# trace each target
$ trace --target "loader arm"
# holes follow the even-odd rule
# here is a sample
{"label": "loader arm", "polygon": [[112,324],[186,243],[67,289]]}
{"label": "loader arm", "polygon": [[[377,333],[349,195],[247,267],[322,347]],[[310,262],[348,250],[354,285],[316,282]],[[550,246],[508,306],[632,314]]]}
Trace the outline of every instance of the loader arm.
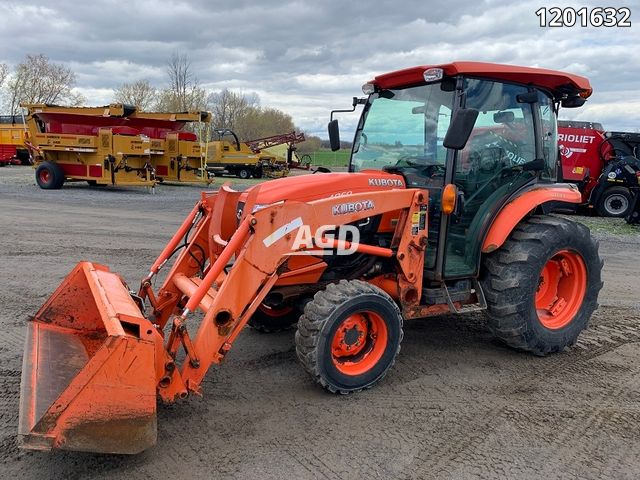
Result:
{"label": "loader arm", "polygon": [[[285,201],[244,215],[234,233],[229,237],[228,221],[237,221],[229,212],[236,213],[237,193],[225,187],[217,193],[205,195],[200,203],[201,219],[194,227],[195,233],[177,260],[158,294],[154,296],[147,278],[143,283],[143,297],[157,301],[153,307],[157,325],[171,324],[171,332],[166,347],[169,356],[174,358],[180,345],[186,350],[187,358],[179,372],[171,362],[159,382],[159,394],[166,401],[171,401],[188,391],[199,393],[201,382],[211,364],[222,362],[232,343],[281,275],[287,271],[287,261],[292,253],[298,228],[306,224],[312,232],[325,225],[344,225],[372,216],[394,211],[400,212],[392,249],[358,244],[359,251],[386,257],[395,256],[401,273],[398,279],[401,300],[417,305],[420,298],[426,229],[410,231],[414,224],[408,220],[419,214],[421,206],[426,204],[426,196],[419,190],[399,190],[357,194],[308,202]],[[188,317],[197,308],[205,313],[193,340],[188,332]],[[209,265],[200,273],[196,252],[202,252],[207,239],[212,243]],[[336,206],[346,202],[355,205],[367,205],[366,209],[336,214]],[[243,211],[252,212],[254,200],[249,198]],[[233,266],[224,271],[234,256]],[[156,299],[170,299],[161,304]]]}

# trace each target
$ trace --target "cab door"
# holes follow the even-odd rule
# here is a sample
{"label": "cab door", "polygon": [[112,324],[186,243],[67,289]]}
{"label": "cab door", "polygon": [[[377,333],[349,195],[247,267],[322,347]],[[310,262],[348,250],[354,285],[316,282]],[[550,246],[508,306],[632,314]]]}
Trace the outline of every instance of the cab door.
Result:
{"label": "cab door", "polygon": [[529,89],[524,86],[467,77],[464,81],[465,107],[477,109],[479,113],[473,130],[465,148],[457,153],[447,167],[454,169],[453,181],[459,192],[457,211],[444,220],[448,222],[445,238],[440,238],[439,247],[443,252],[443,277],[448,279],[476,276],[483,232],[497,208],[504,204],[510,195],[535,179],[538,173],[523,170],[517,167],[535,159],[535,117],[533,113],[536,103],[526,103],[519,101],[519,95],[528,93]]}

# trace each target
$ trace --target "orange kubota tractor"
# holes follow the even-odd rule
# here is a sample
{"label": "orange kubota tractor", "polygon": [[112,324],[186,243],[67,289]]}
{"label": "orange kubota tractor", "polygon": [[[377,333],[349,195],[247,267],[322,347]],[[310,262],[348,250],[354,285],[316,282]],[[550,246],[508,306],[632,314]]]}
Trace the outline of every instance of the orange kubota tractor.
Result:
{"label": "orange kubota tractor", "polygon": [[[22,378],[19,431],[23,448],[83,450],[118,453],[136,453],[156,443],[156,398],[169,403],[201,391],[201,383],[210,365],[221,363],[247,323],[267,332],[297,324],[296,349],[302,365],[316,382],[331,392],[349,393],[371,387],[385,375],[399,353],[404,321],[443,313],[487,310],[490,330],[507,345],[538,355],[557,352],[574,343],[597,306],[602,264],[587,227],[546,214],[551,203],[580,201],[580,193],[573,185],[555,183],[558,160],[555,119],[559,107],[579,107],[593,91],[585,78],[556,71],[482,63],[460,62],[437,66],[422,66],[380,75],[362,88],[368,97],[353,102],[364,106],[356,134],[348,173],[326,173],[269,181],[241,193],[224,186],[216,192],[205,192],[144,277],[138,290],[132,292],[122,278],[102,265],[81,261],[28,324]],[[166,265],[169,270],[158,292],[152,288],[152,281]],[[339,146],[337,120],[330,123],[332,145]]]}

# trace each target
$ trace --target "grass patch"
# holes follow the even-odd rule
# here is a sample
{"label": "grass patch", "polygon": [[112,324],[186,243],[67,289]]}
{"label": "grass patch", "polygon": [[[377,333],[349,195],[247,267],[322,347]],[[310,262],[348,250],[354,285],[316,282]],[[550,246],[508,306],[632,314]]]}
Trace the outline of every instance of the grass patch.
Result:
{"label": "grass patch", "polygon": [[350,152],[346,150],[341,150],[334,152],[327,150],[320,150],[310,154],[312,161],[312,166],[337,167],[347,167],[349,162]]}
{"label": "grass patch", "polygon": [[618,235],[640,235],[640,227],[636,226],[630,225],[623,219],[619,218],[593,217],[572,215],[565,218],[581,223],[588,227],[593,233],[600,233]]}

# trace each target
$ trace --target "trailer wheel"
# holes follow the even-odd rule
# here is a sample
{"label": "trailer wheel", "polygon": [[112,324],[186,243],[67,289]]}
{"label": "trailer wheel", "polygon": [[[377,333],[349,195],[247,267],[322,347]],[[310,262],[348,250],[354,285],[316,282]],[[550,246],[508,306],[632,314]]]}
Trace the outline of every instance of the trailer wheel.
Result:
{"label": "trailer wheel", "polygon": [[326,289],[315,294],[314,298],[305,306],[304,313],[300,318],[295,338],[297,355],[303,366],[315,381],[330,392],[345,394],[369,388],[382,379],[393,364],[398,353],[403,335],[401,312],[391,297],[379,288],[359,280],[343,280],[338,284],[331,284]]}
{"label": "trailer wheel", "polygon": [[597,210],[600,216],[621,218],[628,215],[632,201],[632,196],[628,188],[617,186],[607,188],[601,196],[597,206]]}
{"label": "trailer wheel", "polygon": [[21,149],[17,149],[16,157],[20,162],[21,165],[32,165],[33,161],[30,155],[28,150]]}
{"label": "trailer wheel", "polygon": [[278,308],[274,308],[262,303],[249,320],[247,324],[254,329],[262,333],[272,333],[289,329],[297,322],[301,314],[300,310],[294,306],[285,306]]}
{"label": "trailer wheel", "polygon": [[250,170],[243,168],[242,168],[237,171],[237,176],[242,179],[249,179],[251,175],[251,174]]}
{"label": "trailer wheel", "polygon": [[587,328],[591,315],[597,307],[597,296],[602,287],[601,272],[603,263],[598,254],[598,243],[592,238],[588,228],[578,223],[560,218],[535,216],[519,224],[502,247],[485,258],[483,264],[482,284],[487,302],[488,325],[495,336],[509,346],[541,356],[560,351],[575,343],[580,333]]}
{"label": "trailer wheel", "polygon": [[60,166],[52,162],[42,162],[36,169],[35,176],[38,186],[43,189],[59,189],[63,186],[65,179],[64,173],[60,167]]}

